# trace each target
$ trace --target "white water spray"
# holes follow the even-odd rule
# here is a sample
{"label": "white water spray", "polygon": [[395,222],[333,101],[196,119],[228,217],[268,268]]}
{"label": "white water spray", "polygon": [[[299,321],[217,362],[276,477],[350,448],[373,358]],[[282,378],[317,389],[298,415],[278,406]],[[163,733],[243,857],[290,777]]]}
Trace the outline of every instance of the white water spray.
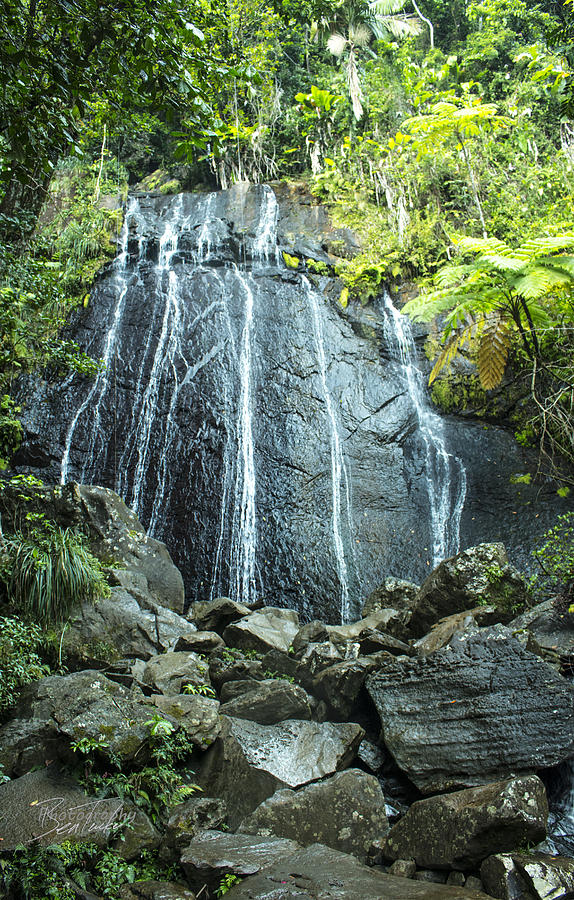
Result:
{"label": "white water spray", "polygon": [[466,472],[461,459],[448,452],[444,423],[439,415],[433,412],[427,400],[423,375],[416,365],[416,349],[408,318],[399,313],[387,293],[384,297],[385,336],[391,349],[404,371],[407,390],[415,411],[421,436],[425,449],[425,470],[430,509],[433,561],[433,566],[458,552],[460,540],[460,522],[466,496]]}

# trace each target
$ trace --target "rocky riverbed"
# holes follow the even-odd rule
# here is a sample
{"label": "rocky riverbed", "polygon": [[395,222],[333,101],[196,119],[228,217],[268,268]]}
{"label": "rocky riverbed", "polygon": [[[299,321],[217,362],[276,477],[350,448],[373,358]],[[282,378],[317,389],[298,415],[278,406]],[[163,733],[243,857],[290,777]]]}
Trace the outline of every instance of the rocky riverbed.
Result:
{"label": "rocky riverbed", "polygon": [[[179,869],[176,882],[141,881],[118,888],[120,900],[208,900],[217,896],[307,900],[466,900],[494,897],[504,900],[563,900],[574,895],[574,836],[563,836],[562,855],[549,854],[547,786],[574,756],[574,688],[566,674],[574,652],[574,622],[550,601],[533,607],[520,574],[509,564],[502,544],[482,544],[440,564],[421,586],[394,579],[385,582],[365,600],[362,619],[348,625],[300,621],[298,613],[282,606],[247,606],[223,597],[185,607],[182,580],[162,544],[148,537],[133,514],[111,490],[73,484],[39,492],[36,499],[55,521],[84,529],[100,557],[110,560],[111,596],[81,607],[62,633],[61,648],[69,670],[26,686],[12,716],[0,729],[0,762],[10,780],[0,786],[0,850],[6,862],[19,845],[88,841],[116,847],[128,861],[151,849]],[[78,784],[79,769],[105,772],[114,765],[131,774],[149,766],[162,729],[171,736],[181,735],[192,753],[181,772],[187,798],[151,819],[132,798],[105,789],[94,795]],[[93,900],[95,895],[70,879],[71,896]],[[185,781],[192,767],[195,789]]]}

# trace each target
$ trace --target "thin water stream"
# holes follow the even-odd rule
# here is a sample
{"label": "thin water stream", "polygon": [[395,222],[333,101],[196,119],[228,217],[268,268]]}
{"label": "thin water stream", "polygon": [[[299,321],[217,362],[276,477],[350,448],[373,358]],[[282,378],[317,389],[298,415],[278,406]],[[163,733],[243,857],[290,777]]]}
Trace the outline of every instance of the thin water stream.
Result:
{"label": "thin water stream", "polygon": [[448,450],[443,419],[432,410],[427,395],[424,375],[418,367],[416,348],[409,320],[394,305],[389,295],[385,294],[383,298],[383,309],[385,316],[385,338],[395,359],[402,366],[407,390],[415,412],[419,431],[425,449],[425,475],[430,508],[430,521],[432,541],[433,566],[458,552],[460,543],[460,522],[466,496],[467,485],[466,472],[462,461]]}

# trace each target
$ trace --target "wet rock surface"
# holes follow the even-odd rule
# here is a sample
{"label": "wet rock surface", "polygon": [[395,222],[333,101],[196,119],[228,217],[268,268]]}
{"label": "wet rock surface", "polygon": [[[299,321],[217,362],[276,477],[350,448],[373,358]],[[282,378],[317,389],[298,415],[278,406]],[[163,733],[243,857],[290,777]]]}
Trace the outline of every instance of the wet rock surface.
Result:
{"label": "wet rock surface", "polygon": [[367,687],[380,715],[385,744],[401,768],[424,794],[499,780],[513,773],[527,772],[568,759],[574,750],[574,687],[542,660],[525,650],[512,638],[494,631],[477,633],[452,642],[450,647],[420,659],[393,662],[366,679]]}
{"label": "wet rock surface", "polygon": [[235,828],[247,814],[278,789],[286,787],[295,788],[324,777],[346,767],[353,760],[363,735],[363,729],[355,723],[342,724],[322,723],[293,720],[266,726],[245,720],[225,718],[220,737],[204,758],[200,774],[202,781],[214,795],[224,798],[230,811],[230,826]]}
{"label": "wet rock surface", "polygon": [[228,895],[229,900],[259,900],[263,898],[309,900],[364,900],[484,900],[485,894],[453,886],[426,884],[381,873],[363,865],[355,857],[315,844],[294,854],[282,862],[232,888]]}
{"label": "wet rock surface", "polygon": [[442,562],[428,577],[421,586],[412,603],[409,626],[412,636],[421,637],[441,618],[476,607],[479,603],[498,607],[499,615],[510,621],[513,608],[521,608],[528,599],[526,585],[523,578],[515,568],[509,565],[506,549],[503,544],[490,543],[476,546]]}
{"label": "wet rock surface", "polygon": [[[165,539],[184,574],[189,598],[208,600],[225,593],[241,600],[240,554],[232,510],[243,489],[240,471],[241,348],[248,304],[254,304],[250,339],[253,453],[257,478],[257,541],[252,588],[311,618],[320,616],[330,621],[358,614],[364,597],[390,575],[421,582],[429,571],[432,544],[424,444],[402,372],[384,341],[384,313],[377,301],[366,310],[352,304],[344,311],[336,304],[341,286],[330,276],[307,278],[286,268],[276,248],[327,262],[338,240],[346,253],[353,252],[349,234],[336,239],[313,202],[278,187],[278,223],[263,251],[256,246],[272,192],[264,186],[238,185],[226,192],[138,198],[130,204],[124,260],[100,274],[87,309],[78,318],[73,337],[98,359],[108,345],[115,361],[116,390],[104,373],[95,385],[82,377],[64,387],[29,381],[22,387],[26,395],[25,438],[17,460],[20,471],[33,471],[56,483],[63,476],[116,488],[158,538]],[[557,497],[553,484],[510,484],[511,474],[536,468],[535,459],[504,430],[446,418],[444,425],[449,451],[460,456],[469,473],[461,529],[461,546],[504,537],[514,559],[528,559],[522,548],[572,504]],[[342,452],[341,516],[337,535],[325,510],[333,504],[331,442],[336,431]],[[177,315],[171,310],[165,274],[168,267],[177,282]],[[311,213],[324,238],[313,238],[298,225]],[[174,245],[168,260],[164,253],[173,232]],[[320,353],[326,354],[324,380]],[[114,438],[102,443],[101,433]]]}
{"label": "wet rock surface", "polygon": [[295,840],[304,845],[309,845],[318,842],[337,850],[353,855],[365,862],[372,840],[381,838],[389,829],[385,811],[385,799],[379,783],[376,778],[356,769],[348,769],[317,784],[313,784],[296,791],[286,789],[278,791],[260,805],[242,824],[238,832],[264,835],[271,834]]}
{"label": "wet rock surface", "polygon": [[544,784],[535,776],[514,779],[417,801],[391,830],[382,853],[392,859],[413,858],[419,867],[473,870],[490,853],[538,843],[545,837],[548,807]]}
{"label": "wet rock surface", "polygon": [[126,823],[131,826],[132,842],[130,848],[123,848],[127,858],[138,855],[141,850],[159,842],[159,837],[142,811],[129,800],[123,800],[117,797],[101,798],[90,796],[80,789],[75,781],[61,773],[54,765],[0,785],[0,836],[2,853],[37,841],[45,846],[70,841],[74,842],[85,841],[105,846],[116,831]]}
{"label": "wet rock surface", "polygon": [[215,892],[219,887],[223,876],[229,874],[240,878],[255,875],[261,870],[292,855],[299,847],[295,842],[275,837],[262,837],[254,835],[231,835],[215,831],[204,831],[202,835],[189,843],[181,857],[181,864],[186,874],[187,880],[193,890]]}

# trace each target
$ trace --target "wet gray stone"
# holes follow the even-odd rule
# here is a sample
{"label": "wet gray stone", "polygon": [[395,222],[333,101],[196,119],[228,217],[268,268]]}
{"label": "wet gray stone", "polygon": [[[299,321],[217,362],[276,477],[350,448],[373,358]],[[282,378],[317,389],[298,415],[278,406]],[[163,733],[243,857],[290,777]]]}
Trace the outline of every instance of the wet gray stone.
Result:
{"label": "wet gray stone", "polygon": [[205,750],[212,744],[219,734],[221,729],[220,706],[218,701],[209,697],[198,695],[174,695],[170,696],[156,695],[151,698],[151,702],[160,710],[163,715],[176,722],[183,728],[191,742],[201,750]]}
{"label": "wet gray stone", "polygon": [[385,799],[379,783],[375,777],[356,769],[348,769],[316,784],[312,784],[295,791],[286,789],[278,791],[256,808],[240,827],[239,832],[263,835],[274,835],[292,839],[305,846],[318,842],[366,861],[372,841],[385,835],[389,827],[385,811]]}
{"label": "wet gray stone", "polygon": [[505,632],[494,632],[453,640],[450,647],[417,660],[396,660],[367,678],[367,686],[381,719],[386,747],[399,765],[424,794],[480,784],[559,763],[574,753],[574,687],[538,657],[525,650]]}
{"label": "wet gray stone", "polygon": [[454,886],[427,884],[386,874],[364,865],[354,857],[326,847],[320,844],[314,844],[295,853],[280,863],[275,864],[257,875],[246,879],[240,884],[234,886],[227,895],[228,900],[291,900],[379,900],[485,900],[484,894]]}
{"label": "wet gray stone", "polygon": [[196,653],[182,651],[178,652],[168,651],[150,659],[146,665],[142,677],[142,681],[154,689],[164,694],[169,695],[179,694],[184,686],[188,684],[195,687],[210,686],[209,665]]}
{"label": "wet gray stone", "polygon": [[252,613],[248,616],[228,625],[223,634],[224,642],[229,646],[244,650],[252,650],[263,653],[275,649],[287,652],[293,640],[299,629],[299,618],[297,613],[292,610],[272,607],[268,607]]}
{"label": "wet gray stone", "polygon": [[389,833],[383,853],[392,859],[414,858],[418,866],[464,870],[476,868],[485,858],[498,850],[513,850],[527,843],[536,844],[545,837],[548,807],[544,785],[535,775],[491,784],[443,795],[428,798],[415,802]]}
{"label": "wet gray stone", "polygon": [[510,566],[504,545],[500,543],[485,543],[470,548],[439,564],[423,583],[413,602],[409,629],[411,634],[418,638],[424,636],[434,624],[444,617],[473,608],[482,603],[496,606],[507,622],[511,619],[513,607],[521,606],[529,599],[524,579],[514,567]]}
{"label": "wet gray stone", "polygon": [[[306,720],[311,719],[310,697],[303,688],[290,683],[283,679],[268,679],[261,682],[251,682],[251,686],[242,691],[240,695],[226,701],[221,708],[221,714],[233,717],[248,719],[263,724],[274,724],[287,719],[297,719]],[[245,681],[240,684],[245,685]]]}
{"label": "wet gray stone", "polygon": [[201,782],[211,795],[221,797],[226,801],[229,811],[229,825],[234,828],[263,801],[280,788],[297,788],[347,767],[353,760],[363,734],[362,728],[354,723],[342,724],[322,723],[292,720],[273,725],[264,726],[250,721],[225,717],[221,735],[204,757],[200,771]]}
{"label": "wet gray stone", "polygon": [[299,848],[295,842],[274,837],[262,837],[250,835],[227,834],[215,831],[206,831],[190,842],[181,855],[181,865],[185,872],[188,884],[196,892],[205,891],[214,892],[219,888],[223,875],[231,874],[241,878],[255,874],[272,864],[292,855]]}
{"label": "wet gray stone", "polygon": [[157,844],[158,836],[142,811],[132,803],[115,797],[101,799],[89,796],[70,778],[63,775],[53,766],[23,776],[0,785],[0,838],[3,851],[10,851],[20,844],[28,845],[36,840],[44,845],[57,844],[67,841],[78,842],[85,841],[104,846],[123,824],[133,827],[136,837],[127,853],[130,857],[138,854],[142,848]]}

